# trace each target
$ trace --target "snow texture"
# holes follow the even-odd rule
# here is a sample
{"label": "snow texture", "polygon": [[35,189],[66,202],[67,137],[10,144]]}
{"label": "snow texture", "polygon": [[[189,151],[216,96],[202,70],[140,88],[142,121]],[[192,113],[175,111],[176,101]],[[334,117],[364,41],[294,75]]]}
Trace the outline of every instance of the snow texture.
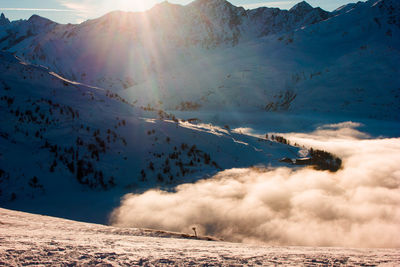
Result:
{"label": "snow texture", "polygon": [[197,240],[192,238],[184,238],[182,234],[137,229],[119,228],[77,222],[44,216],[30,214],[3,209],[0,209],[0,265],[9,266],[43,265],[48,266],[211,266],[259,266],[276,265],[297,266],[304,265],[311,266],[340,265],[363,266],[394,266],[398,264],[400,259],[400,251],[396,249],[353,249],[331,248],[293,247],[270,247],[213,241]]}

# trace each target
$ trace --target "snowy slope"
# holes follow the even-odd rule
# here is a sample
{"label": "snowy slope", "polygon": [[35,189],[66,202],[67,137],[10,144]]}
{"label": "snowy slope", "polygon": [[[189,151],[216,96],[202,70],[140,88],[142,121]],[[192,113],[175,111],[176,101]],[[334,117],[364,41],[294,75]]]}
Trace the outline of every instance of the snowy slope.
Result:
{"label": "snowy slope", "polygon": [[[0,202],[3,207],[11,207],[84,220],[105,222],[107,215],[126,192],[138,192],[155,187],[172,188],[179,183],[195,181],[227,168],[244,167],[260,164],[283,165],[278,160],[284,157],[294,157],[299,149],[244,135],[226,128],[196,122],[196,120],[180,121],[172,115],[160,110],[153,111],[138,107],[110,91],[69,81],[41,67],[30,65],[19,60],[10,54],[2,52],[0,56]],[[25,204],[29,199],[30,205]]]}
{"label": "snowy slope", "polygon": [[99,225],[82,223],[54,218],[0,209],[0,264],[4,266],[38,265],[121,266],[143,265],[148,266],[201,266],[236,266],[251,265],[264,266],[275,265],[298,266],[302,265],[313,266],[338,265],[365,266],[394,266],[398,264],[400,253],[398,249],[353,249],[331,248],[291,247],[271,247],[222,242],[185,239],[179,234],[139,229],[131,229],[110,227]]}
{"label": "snowy slope", "polygon": [[[258,10],[246,11],[242,8],[235,7],[223,0],[209,1],[197,1],[187,6],[173,5],[165,2],[156,6],[146,13],[113,12],[95,20],[85,22],[79,25],[57,25],[53,23],[49,23],[46,19],[35,16],[27,21],[14,22],[0,29],[0,47],[16,53],[23,59],[38,64],[45,65],[71,79],[105,87],[126,88],[141,82],[155,78],[154,73],[171,68],[172,61],[181,66],[179,59],[184,57],[187,52],[200,50],[200,56],[206,52],[205,48],[210,48],[218,46],[231,46],[236,44],[241,40],[250,39],[264,35],[271,31],[276,32],[288,31],[323,19],[314,14],[314,9],[306,10],[312,20],[308,19],[303,21],[304,12],[297,12],[297,7],[290,11],[263,8]],[[41,32],[34,31],[40,23]],[[328,17],[328,13],[324,12],[323,18]]]}
{"label": "snowy slope", "polygon": [[117,11],[79,25],[58,25],[36,16],[27,21],[13,22],[0,28],[0,47],[16,54],[27,61],[46,66],[69,79],[109,89],[121,95],[130,102],[171,110],[201,109],[206,110],[235,110],[306,112],[317,112],[383,119],[399,120],[399,89],[400,31],[398,17],[400,13],[399,2],[390,0],[372,0],[347,6],[330,13],[301,2],[288,11],[269,8],[245,10],[222,0],[198,0],[186,6],[175,5],[165,2],[144,13],[129,13]]}

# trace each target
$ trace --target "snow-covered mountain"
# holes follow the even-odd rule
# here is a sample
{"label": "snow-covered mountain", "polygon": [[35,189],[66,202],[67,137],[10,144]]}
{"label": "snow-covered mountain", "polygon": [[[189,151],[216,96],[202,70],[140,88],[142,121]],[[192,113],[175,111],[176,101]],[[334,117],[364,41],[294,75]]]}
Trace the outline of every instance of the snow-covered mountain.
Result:
{"label": "snow-covered mountain", "polygon": [[[275,8],[261,8],[253,10],[246,10],[241,7],[237,7],[225,0],[197,0],[186,6],[172,4],[167,1],[157,5],[147,12],[139,13],[116,11],[97,19],[85,22],[79,25],[60,25],[52,24],[53,27],[44,27],[51,25],[47,19],[34,16],[27,21],[13,22],[6,31],[17,32],[23,37],[35,39],[34,45],[58,39],[68,40],[83,37],[85,33],[97,34],[102,31],[118,33],[119,38],[132,36],[136,43],[145,43],[150,37],[154,43],[158,41],[164,45],[168,43],[180,47],[196,45],[211,48],[222,44],[231,45],[237,44],[240,40],[258,37],[273,33],[288,31],[319,22],[331,17],[330,13],[318,8],[313,8],[307,2],[302,2],[296,5],[288,11]],[[2,48],[11,48],[18,38],[9,33],[9,38],[2,44]],[[34,28],[39,26],[43,27],[40,32],[34,31],[27,35],[24,28]]]}
{"label": "snow-covered mountain", "polygon": [[[153,77],[155,71],[159,71],[160,64],[169,66],[173,57],[177,55],[176,61],[195,48],[207,49],[222,46],[235,46],[240,41],[252,39],[269,34],[288,31],[320,21],[329,17],[329,13],[316,9],[311,8],[308,4],[303,3],[294,7],[289,11],[267,8],[247,11],[240,7],[236,7],[224,0],[198,0],[186,6],[175,5],[165,2],[144,13],[136,13],[117,11],[108,14],[98,19],[85,22],[79,25],[59,25],[37,16],[33,16],[29,20],[13,22],[0,29],[0,48],[15,52],[22,58],[33,63],[47,66],[73,80],[82,81],[95,85],[125,87],[129,87]],[[158,57],[157,53],[162,53],[162,57],[166,56],[165,60]]]}
{"label": "snow-covered mountain", "polygon": [[[0,22],[0,207],[105,224],[112,210],[121,204],[112,216],[129,214],[119,226],[136,225],[135,208],[144,208],[156,223],[149,225],[174,231],[184,231],[172,222],[172,227],[157,222],[171,206],[191,209],[186,203],[199,195],[190,190],[193,186],[204,192],[216,190],[215,199],[200,193],[211,205],[201,203],[192,209],[194,220],[184,212],[184,217],[189,226],[206,207],[211,217],[226,218],[213,205],[222,199],[231,198],[245,204],[233,218],[233,228],[238,228],[249,207],[254,207],[255,220],[265,226],[264,215],[286,218],[291,213],[297,229],[301,215],[292,214],[292,195],[298,205],[318,214],[309,221],[322,228],[321,219],[330,222],[344,216],[340,212],[349,199],[355,202],[356,217],[350,208],[346,213],[359,229],[359,219],[369,223],[378,219],[373,213],[365,217],[358,205],[367,201],[384,219],[396,201],[395,192],[384,211],[379,205],[389,201],[383,196],[397,189],[395,157],[386,162],[382,151],[380,161],[369,160],[376,156],[368,142],[347,142],[354,139],[388,136],[398,137],[400,114],[400,2],[396,0],[372,0],[345,5],[330,13],[301,1],[289,10],[266,7],[250,10],[235,6],[224,0],[197,0],[185,6],[164,2],[145,12],[129,12],[115,11],[96,19],[77,24],[62,25],[36,15],[26,20],[10,21],[1,13]],[[70,237],[94,232],[101,242],[110,244],[123,235],[122,240],[148,242],[148,236],[185,237],[181,234],[105,227],[75,223],[52,219],[48,236],[34,233],[41,232],[42,217],[0,210],[7,219],[0,219],[0,224],[17,232],[7,236],[10,240],[26,235],[15,222],[20,219],[35,222],[30,238],[38,237],[44,242],[58,235],[57,228],[68,230]],[[154,189],[144,194],[177,195],[180,203],[172,201],[153,213],[153,198],[129,205],[147,189]],[[270,176],[282,172],[289,175],[274,177],[279,183],[265,185],[269,192],[239,175],[247,171],[231,168],[246,168],[257,177],[269,182]],[[270,257],[253,258],[252,247],[243,258],[224,259],[223,264],[271,264]],[[320,258],[328,249],[305,258],[303,248],[292,262],[299,264],[336,262],[337,258]],[[334,174],[295,166],[308,165],[315,154],[323,164],[337,162]],[[353,259],[341,250],[334,250],[342,264],[381,264],[360,252],[362,259]],[[238,185],[230,174],[257,191],[245,200],[228,188],[228,184]],[[167,252],[158,258],[144,258],[152,264],[187,264],[186,258],[165,263]],[[229,236],[235,232],[206,217],[199,226],[205,228],[215,222]],[[342,185],[346,184],[375,188],[360,195]],[[26,263],[7,246],[8,259],[16,259],[15,265]],[[397,138],[384,146],[395,156]],[[303,243],[296,239],[297,244],[343,244],[317,241],[311,239]],[[347,146],[358,146],[360,152],[349,158]],[[261,227],[263,234],[255,233],[255,241],[269,234],[270,230]],[[344,161],[320,150],[308,150],[311,146],[338,154]],[[337,197],[331,202],[342,206],[328,205],[323,195]],[[392,218],[386,238],[396,232]],[[142,259],[133,256],[123,263],[140,263]],[[368,240],[368,229],[378,229],[386,224],[374,224],[372,228],[363,228]],[[87,264],[94,264],[94,256],[86,251]],[[226,245],[241,254],[244,246]],[[297,197],[308,190],[313,192],[302,201]],[[367,244],[362,233],[354,244]],[[60,251],[76,254],[76,248],[72,246]],[[143,228],[150,222],[142,210]],[[391,174],[381,181],[377,171]],[[39,251],[51,256],[54,242],[49,249]],[[310,141],[304,142],[304,135],[312,131]],[[371,176],[362,171],[372,164]],[[207,186],[209,180],[218,181],[218,186]],[[119,248],[131,250],[132,246],[117,244]],[[280,187],[295,178],[290,188]],[[330,145],[328,137],[341,137]],[[312,204],[322,199],[320,210]],[[343,202],[338,200],[339,192],[343,193]],[[0,253],[0,266],[4,259],[4,253]],[[303,182],[308,189],[299,191]],[[253,191],[246,188],[241,196]],[[362,126],[365,133],[354,129]],[[7,241],[6,246],[19,245]],[[284,215],[283,204],[289,207]],[[219,245],[214,254],[221,254]],[[103,254],[107,259],[116,255]],[[211,177],[208,181],[193,182]],[[124,237],[134,234],[133,240]]]}
{"label": "snow-covered mountain", "polygon": [[294,157],[299,149],[244,135],[231,129],[197,123],[195,117],[188,121],[183,121],[163,111],[137,107],[111,91],[76,83],[65,79],[43,67],[34,66],[21,61],[9,53],[0,52],[0,202],[2,206],[34,211],[77,219],[104,222],[112,208],[118,204],[121,196],[128,192],[140,191],[157,186],[171,188],[180,183],[193,181],[213,174],[223,169],[261,164],[283,165],[278,161],[284,157]]}
{"label": "snow-covered mountain", "polygon": [[330,13],[302,2],[287,11],[274,8],[243,9],[223,0],[197,0],[186,6],[176,5],[165,2],[146,12],[134,13],[115,11],[100,18],[77,25],[60,25],[35,15],[27,21],[15,21],[0,28],[0,47],[16,54],[27,62],[45,66],[69,79],[108,89],[119,94],[131,102],[172,110],[224,110],[228,109],[301,112],[316,112],[353,115],[373,118],[398,119],[400,82],[398,65],[400,54],[399,2],[391,0],[371,0],[348,5]]}

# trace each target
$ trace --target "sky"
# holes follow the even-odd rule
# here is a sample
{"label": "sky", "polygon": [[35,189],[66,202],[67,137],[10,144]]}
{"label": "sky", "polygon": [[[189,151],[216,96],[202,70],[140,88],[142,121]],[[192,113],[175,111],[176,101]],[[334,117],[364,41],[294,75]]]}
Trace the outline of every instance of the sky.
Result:
{"label": "sky", "polygon": [[[156,4],[165,0],[0,0],[0,13],[4,13],[11,21],[21,19],[26,19],[35,14],[45,17],[60,23],[79,23],[89,19],[97,18],[113,10],[136,11],[142,11],[150,8]],[[242,6],[248,9],[256,8],[261,6],[274,7],[278,7],[282,9],[289,9],[301,0],[228,0],[233,4],[237,6]],[[326,10],[331,11],[343,5],[355,1],[343,0],[307,0],[308,3],[315,7],[318,6]],[[193,1],[191,0],[169,0],[169,2],[184,5]]]}

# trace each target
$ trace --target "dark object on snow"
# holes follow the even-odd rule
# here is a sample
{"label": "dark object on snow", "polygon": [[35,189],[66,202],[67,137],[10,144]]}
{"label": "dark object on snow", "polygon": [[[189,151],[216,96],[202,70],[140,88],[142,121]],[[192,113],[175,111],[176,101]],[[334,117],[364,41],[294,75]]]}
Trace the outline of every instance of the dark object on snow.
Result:
{"label": "dark object on snow", "polygon": [[196,227],[193,227],[192,230],[194,231],[194,235],[197,239],[197,236]]}
{"label": "dark object on snow", "polygon": [[292,159],[288,158],[284,158],[278,161],[288,163],[293,165],[304,166],[313,166],[314,169],[319,170],[327,170],[331,172],[337,172],[342,166],[342,160],[334,155],[328,152],[320,150],[315,150],[311,148],[309,152],[310,156],[309,158]]}
{"label": "dark object on snow", "polygon": [[286,157],[278,161],[281,162],[292,164],[294,163],[292,159]]}

